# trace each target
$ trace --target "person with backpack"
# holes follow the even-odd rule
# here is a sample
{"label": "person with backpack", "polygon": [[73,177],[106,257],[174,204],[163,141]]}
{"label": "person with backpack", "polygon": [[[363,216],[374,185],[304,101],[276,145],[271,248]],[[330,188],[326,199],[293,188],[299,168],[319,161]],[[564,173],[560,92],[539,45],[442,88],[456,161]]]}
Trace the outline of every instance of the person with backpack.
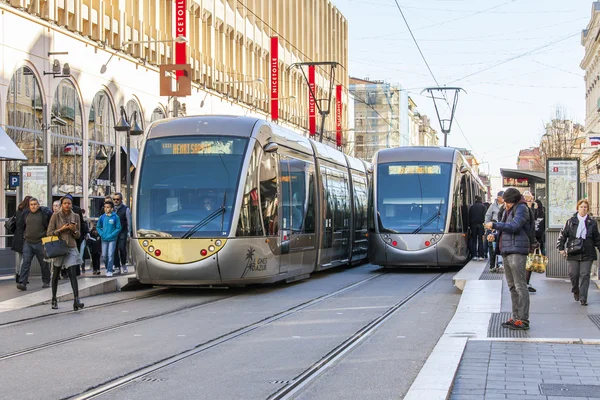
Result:
{"label": "person with backpack", "polygon": [[579,301],[582,306],[588,306],[587,298],[590,281],[591,266],[597,258],[596,252],[596,248],[600,249],[600,235],[597,222],[588,215],[589,208],[589,204],[587,200],[583,199],[578,201],[577,206],[577,211],[566,223],[559,235],[557,242],[557,248],[561,254],[567,258],[567,262],[574,300]]}
{"label": "person with backpack", "polygon": [[519,191],[514,188],[508,188],[502,196],[505,203],[505,210],[502,216],[501,222],[489,222],[485,224],[485,229],[493,229],[497,231],[497,237],[489,238],[495,240],[498,244],[498,251],[503,257],[507,283],[511,294],[512,316],[508,321],[501,323],[503,327],[513,330],[526,330],[530,329],[529,312],[530,300],[526,280],[526,261],[531,247],[535,242],[535,221],[528,206]]}
{"label": "person with backpack", "polygon": [[98,220],[96,227],[101,239],[102,252],[102,256],[106,269],[106,276],[109,277],[113,276],[113,270],[115,249],[117,244],[117,240],[122,229],[119,216],[114,211],[114,203],[106,201],[104,207],[106,212]]}

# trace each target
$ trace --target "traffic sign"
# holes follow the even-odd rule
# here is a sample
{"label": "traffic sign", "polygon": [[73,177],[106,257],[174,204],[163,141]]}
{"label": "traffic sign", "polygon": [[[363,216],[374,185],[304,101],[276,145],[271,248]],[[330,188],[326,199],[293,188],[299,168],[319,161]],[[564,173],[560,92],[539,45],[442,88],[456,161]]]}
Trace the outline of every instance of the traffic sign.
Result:
{"label": "traffic sign", "polygon": [[13,190],[20,186],[20,174],[17,172],[9,172],[9,189],[12,190]]}

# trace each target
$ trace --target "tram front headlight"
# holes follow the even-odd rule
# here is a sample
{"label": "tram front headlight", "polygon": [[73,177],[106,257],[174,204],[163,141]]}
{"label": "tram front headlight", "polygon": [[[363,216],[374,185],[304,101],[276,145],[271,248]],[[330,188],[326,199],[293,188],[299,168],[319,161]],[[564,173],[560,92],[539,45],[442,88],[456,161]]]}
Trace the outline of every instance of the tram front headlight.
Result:
{"label": "tram front headlight", "polygon": [[154,252],[154,247],[153,246],[150,246],[150,248],[149,246],[147,250],[151,253]]}
{"label": "tram front headlight", "polygon": [[222,243],[221,240],[216,240],[215,244],[217,245],[215,246],[221,246]]}
{"label": "tram front headlight", "polygon": [[149,243],[148,240],[144,240],[142,243],[143,247],[147,247]]}
{"label": "tram front headlight", "polygon": [[215,251],[215,247],[212,245],[211,246],[210,245],[208,249],[210,252],[214,252]]}

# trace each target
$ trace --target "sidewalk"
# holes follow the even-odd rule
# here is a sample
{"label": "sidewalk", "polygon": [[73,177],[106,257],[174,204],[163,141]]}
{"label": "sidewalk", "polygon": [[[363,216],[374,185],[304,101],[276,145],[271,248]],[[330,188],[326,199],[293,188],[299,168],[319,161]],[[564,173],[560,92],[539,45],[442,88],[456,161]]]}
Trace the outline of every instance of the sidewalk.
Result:
{"label": "sidewalk", "polygon": [[587,308],[575,302],[570,291],[570,282],[564,279],[553,279],[534,273],[531,282],[538,292],[530,294],[531,305],[530,312],[531,329],[527,331],[512,331],[501,327],[500,323],[510,318],[510,297],[503,274],[485,274],[486,263],[472,261],[455,276],[456,286],[465,288],[456,314],[404,399],[458,400],[477,399],[483,400],[516,399],[572,400],[600,399],[600,292],[596,282],[591,282]]}

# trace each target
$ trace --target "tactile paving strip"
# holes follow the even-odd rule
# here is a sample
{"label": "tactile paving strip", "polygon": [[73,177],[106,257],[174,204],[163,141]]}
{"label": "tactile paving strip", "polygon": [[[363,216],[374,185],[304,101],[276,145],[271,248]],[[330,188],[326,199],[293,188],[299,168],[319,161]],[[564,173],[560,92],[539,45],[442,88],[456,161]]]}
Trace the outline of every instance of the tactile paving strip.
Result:
{"label": "tactile paving strip", "polygon": [[600,385],[591,385],[569,384],[540,384],[539,386],[541,391],[543,395],[548,396],[575,397],[590,398],[590,397],[594,398],[599,395],[600,391]]}
{"label": "tactile paving strip", "polygon": [[482,273],[479,278],[479,280],[502,280],[504,275],[504,272],[491,272],[487,266]]}
{"label": "tactile paving strip", "polygon": [[596,326],[600,329],[600,315],[589,315],[589,317]]}
{"label": "tactile paving strip", "polygon": [[493,338],[528,338],[529,336],[528,331],[517,330],[513,330],[506,328],[502,327],[501,324],[511,318],[511,312],[502,312],[500,313],[494,313],[491,315],[488,327],[488,337]]}

